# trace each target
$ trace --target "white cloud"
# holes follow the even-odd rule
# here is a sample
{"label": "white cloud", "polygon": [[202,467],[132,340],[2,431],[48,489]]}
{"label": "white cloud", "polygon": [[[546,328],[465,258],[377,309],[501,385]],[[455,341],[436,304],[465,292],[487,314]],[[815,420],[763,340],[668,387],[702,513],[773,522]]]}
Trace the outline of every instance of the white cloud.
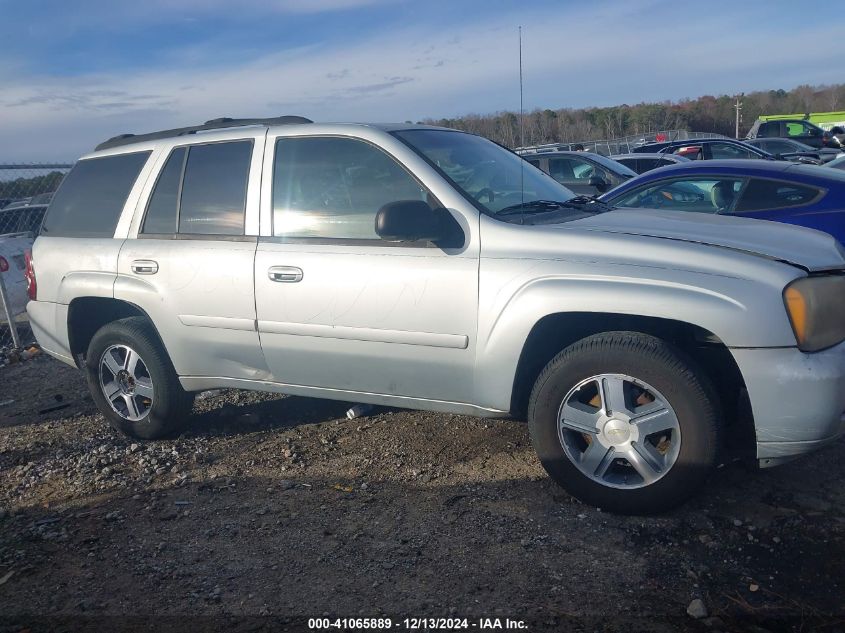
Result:
{"label": "white cloud", "polygon": [[[445,25],[437,29],[420,26],[394,28],[364,42],[313,45],[264,56],[247,63],[199,69],[175,59],[168,68],[152,68],[144,72],[92,74],[80,77],[21,76],[17,68],[0,68],[4,88],[0,96],[0,160],[71,159],[108,137],[123,132],[140,132],[195,123],[222,116],[264,116],[296,113],[318,120],[404,120],[518,108],[517,19],[523,24],[526,106],[563,107],[694,96],[705,93],[837,81],[838,62],[832,42],[838,27],[821,24],[794,35],[802,42],[800,55],[768,34],[744,27],[726,28],[721,16],[699,18],[695,25],[652,32],[659,9],[668,5],[659,0],[644,0],[624,4],[595,4],[582,9],[565,8],[490,17],[469,25]],[[368,0],[317,0],[323,8]],[[289,9],[306,1],[279,0]],[[217,0],[191,0],[195,3],[216,4]]]}

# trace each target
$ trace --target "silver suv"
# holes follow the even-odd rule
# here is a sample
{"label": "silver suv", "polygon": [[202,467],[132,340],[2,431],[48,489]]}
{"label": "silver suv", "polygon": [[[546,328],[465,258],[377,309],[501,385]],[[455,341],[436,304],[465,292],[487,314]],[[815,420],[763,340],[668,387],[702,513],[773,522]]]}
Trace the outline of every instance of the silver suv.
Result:
{"label": "silver suv", "polygon": [[664,511],[693,493],[725,450],[750,452],[764,465],[775,464],[817,448],[840,435],[845,417],[845,252],[834,239],[820,232],[755,220],[647,210],[614,210],[574,194],[519,157],[482,137],[446,129],[411,125],[317,124],[289,117],[269,120],[219,120],[192,128],[111,139],[79,160],[56,193],[28,262],[30,322],[44,351],[86,372],[94,400],[113,427],[136,438],[155,438],[178,431],[189,415],[193,392],[215,388],[239,388],[490,417],[526,416],[539,460],[554,480],[587,503],[622,513]]}

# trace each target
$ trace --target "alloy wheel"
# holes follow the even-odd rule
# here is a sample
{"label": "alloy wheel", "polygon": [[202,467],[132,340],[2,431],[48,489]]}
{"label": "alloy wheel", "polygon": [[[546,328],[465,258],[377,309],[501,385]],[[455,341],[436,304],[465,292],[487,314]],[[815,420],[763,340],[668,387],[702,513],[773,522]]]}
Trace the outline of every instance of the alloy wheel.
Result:
{"label": "alloy wheel", "polygon": [[636,378],[620,374],[601,374],[584,380],[570,390],[561,404],[558,415],[558,435],[566,456],[587,477],[605,486],[624,489],[641,488],[655,483],[671,469],[677,460],[680,449],[680,426],[675,412],[665,397],[652,386]]}
{"label": "alloy wheel", "polygon": [[149,413],[154,401],[154,389],[152,379],[145,363],[138,353],[126,345],[113,345],[106,349],[100,360],[100,369],[99,373],[101,390],[114,411],[124,419],[135,422],[141,420]]}

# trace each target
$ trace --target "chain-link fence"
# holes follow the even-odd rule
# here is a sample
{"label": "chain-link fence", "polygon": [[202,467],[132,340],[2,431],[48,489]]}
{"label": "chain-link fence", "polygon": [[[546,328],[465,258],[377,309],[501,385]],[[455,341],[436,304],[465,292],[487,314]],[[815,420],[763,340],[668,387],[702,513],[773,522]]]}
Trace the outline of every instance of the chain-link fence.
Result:
{"label": "chain-link fence", "polygon": [[70,168],[70,164],[0,164],[0,367],[16,362],[22,355],[26,356],[33,339],[26,315],[27,290],[26,271],[27,265],[26,254],[39,230],[44,214],[54,192]]}
{"label": "chain-link fence", "polygon": [[555,143],[523,147],[515,150],[518,154],[529,153],[538,153],[554,151],[570,151],[578,149],[601,154],[605,156],[630,153],[633,149],[650,143],[683,140],[718,138],[727,138],[720,134],[704,132],[693,132],[685,130],[665,130],[647,134],[629,136],[611,140],[586,141],[578,143]]}

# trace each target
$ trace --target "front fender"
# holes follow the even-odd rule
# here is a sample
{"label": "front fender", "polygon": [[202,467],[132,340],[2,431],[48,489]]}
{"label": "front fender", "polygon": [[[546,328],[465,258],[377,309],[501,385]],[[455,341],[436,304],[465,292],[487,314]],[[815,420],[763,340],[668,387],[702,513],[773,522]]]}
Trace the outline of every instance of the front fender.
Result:
{"label": "front fender", "polygon": [[752,281],[731,276],[633,265],[526,260],[482,260],[477,373],[478,401],[480,405],[509,410],[512,389],[521,353],[533,327],[544,317],[564,313],[586,313],[624,315],[672,320],[697,326],[716,335],[729,347],[768,347],[795,346],[795,339],[782,302],[782,274]]}

